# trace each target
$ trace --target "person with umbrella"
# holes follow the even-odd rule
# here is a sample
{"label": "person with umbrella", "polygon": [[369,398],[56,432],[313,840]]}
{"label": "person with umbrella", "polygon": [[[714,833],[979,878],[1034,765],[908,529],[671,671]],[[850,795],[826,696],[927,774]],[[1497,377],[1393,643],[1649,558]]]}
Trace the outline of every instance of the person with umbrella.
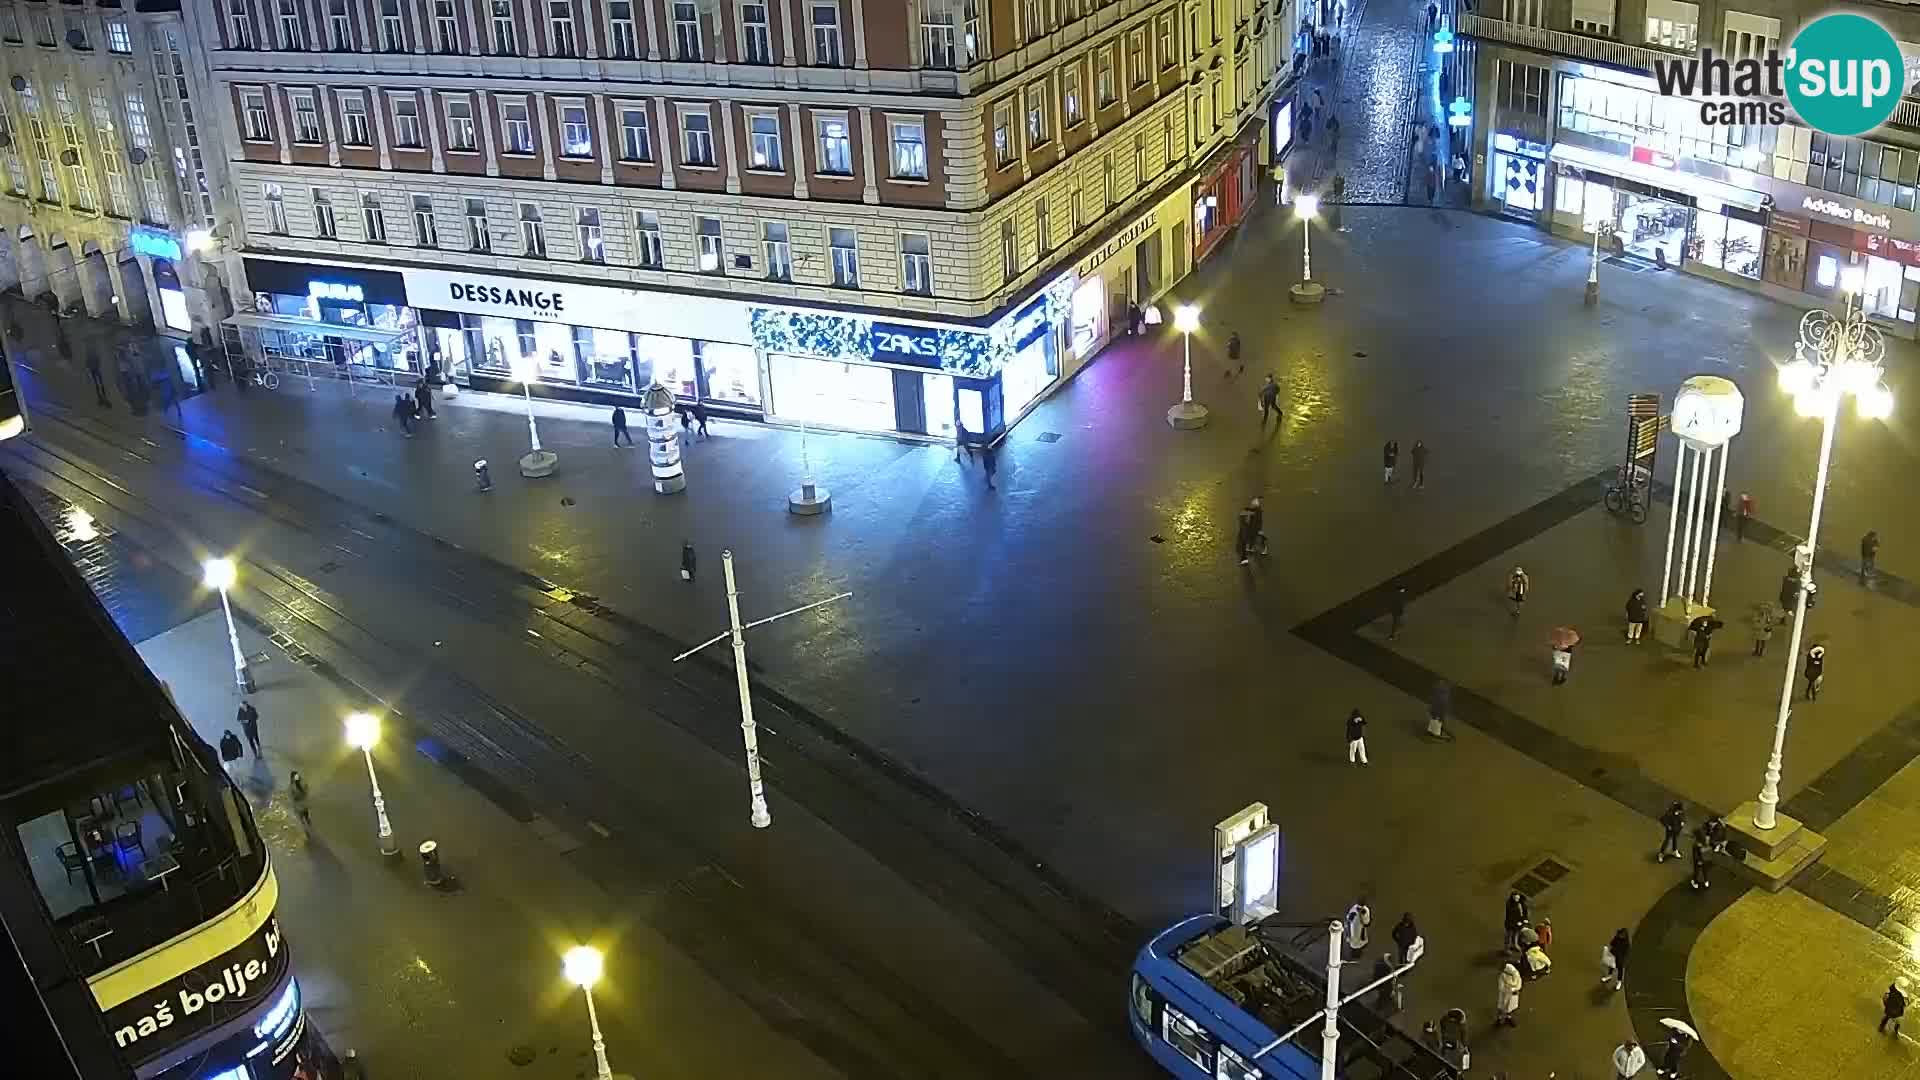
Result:
{"label": "person with umbrella", "polygon": [[1694,1042],[1698,1041],[1698,1033],[1683,1021],[1668,1017],[1660,1020],[1661,1025],[1668,1028],[1671,1032],[1661,1062],[1656,1070],[1656,1075],[1665,1078],[1678,1077],[1686,1052]]}
{"label": "person with umbrella", "polygon": [[1711,637],[1714,631],[1724,626],[1723,622],[1710,616],[1702,616],[1694,619],[1689,626],[1689,631],[1694,635],[1694,668],[1698,669],[1707,666],[1711,645]]}
{"label": "person with umbrella", "polygon": [[1572,651],[1581,638],[1578,632],[1570,627],[1561,626],[1554,629],[1549,636],[1553,670],[1552,685],[1559,685],[1566,682],[1570,674]]}

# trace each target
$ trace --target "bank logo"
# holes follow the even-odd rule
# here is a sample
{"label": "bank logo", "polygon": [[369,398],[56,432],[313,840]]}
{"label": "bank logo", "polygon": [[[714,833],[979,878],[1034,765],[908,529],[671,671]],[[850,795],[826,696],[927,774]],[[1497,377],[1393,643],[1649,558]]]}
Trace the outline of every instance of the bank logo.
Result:
{"label": "bank logo", "polygon": [[1794,38],[1785,54],[1771,49],[1763,56],[1731,60],[1704,49],[1697,58],[1664,58],[1654,61],[1655,80],[1662,96],[1699,99],[1701,123],[1709,125],[1786,124],[1788,104],[1807,125],[1828,134],[1850,136],[1868,132],[1888,122],[1907,85],[1906,63],[1894,37],[1875,20],[1856,14],[1828,14],[1811,21]]}

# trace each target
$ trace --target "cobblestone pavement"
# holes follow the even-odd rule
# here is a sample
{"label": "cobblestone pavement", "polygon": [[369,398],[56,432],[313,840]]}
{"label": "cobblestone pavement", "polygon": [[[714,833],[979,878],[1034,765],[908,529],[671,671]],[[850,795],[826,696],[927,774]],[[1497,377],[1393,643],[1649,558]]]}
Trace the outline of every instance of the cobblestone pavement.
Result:
{"label": "cobblestone pavement", "polygon": [[[682,641],[711,635],[720,611],[711,554],[724,544],[740,552],[749,609],[770,610],[850,587],[851,603],[768,628],[753,644],[763,681],[994,823],[1138,931],[1204,906],[1209,872],[1200,853],[1212,822],[1256,797],[1287,827],[1286,908],[1297,918],[1328,914],[1365,889],[1379,912],[1415,909],[1434,949],[1413,987],[1412,1018],[1488,1000],[1502,889],[1550,858],[1575,871],[1547,893],[1570,974],[1528,989],[1524,1026],[1492,1036],[1475,1058],[1528,1075],[1593,1076],[1630,1025],[1627,1003],[1594,996],[1584,964],[1611,931],[1661,907],[1673,879],[1646,867],[1653,827],[1623,790],[1497,725],[1438,748],[1418,738],[1420,704],[1395,679],[1327,648],[1313,621],[1351,605],[1360,627],[1379,613],[1380,585],[1474,540],[1485,552],[1435,577],[1433,590],[1543,534],[1535,508],[1580,488],[1620,453],[1623,398],[1704,371],[1732,376],[1749,392],[1748,424],[1733,452],[1728,488],[1755,492],[1762,518],[1788,532],[1806,504],[1815,435],[1771,389],[1771,359],[1787,355],[1799,312],[1679,274],[1603,275],[1601,306],[1582,308],[1583,252],[1508,222],[1420,210],[1349,208],[1350,232],[1315,238],[1315,269],[1337,292],[1320,311],[1274,303],[1301,252],[1285,215],[1266,212],[1180,290],[1205,308],[1195,351],[1195,394],[1215,411],[1203,432],[1170,432],[1160,415],[1179,391],[1178,341],[1154,338],[1113,347],[1012,434],[996,494],[941,449],[816,434],[811,457],[837,501],[829,520],[800,523],[783,513],[800,455],[792,433],[729,424],[689,450],[690,491],[672,500],[647,495],[641,459],[609,447],[597,411],[543,405],[542,440],[561,454],[562,473],[546,485],[505,479],[485,498],[471,493],[467,465],[477,455],[510,461],[524,443],[524,419],[513,402],[469,394],[413,440],[399,440],[377,399],[350,400],[336,387],[240,398],[225,389],[185,404],[182,439],[156,418],[93,410],[77,376],[36,350],[22,384],[44,410],[39,437],[172,492],[173,475],[203,466],[302,506],[317,490],[381,519],[345,553],[280,555],[304,577],[403,609],[410,642],[453,642],[462,667],[540,723],[616,754],[648,754],[597,701],[568,709],[570,681],[513,686],[514,650],[472,639],[470,605],[448,602],[462,586],[420,578],[405,531],[443,538],[455,563],[482,556],[567,588]],[[1886,537],[1882,568],[1911,578],[1920,506],[1884,495],[1918,463],[1901,426],[1845,422],[1840,436],[1823,545],[1845,551],[1870,524]],[[804,776],[803,724],[770,721],[765,736],[777,806],[831,798]],[[1228,551],[1233,510],[1255,492],[1267,496],[1274,555],[1243,572]],[[1548,539],[1535,579],[1594,577],[1589,606],[1626,591],[1580,547],[1561,552]],[[1434,447],[1426,490],[1380,484],[1379,447],[1387,437]],[[1717,794],[1720,775],[1753,771],[1746,759],[1660,762],[1662,785]],[[1336,731],[1355,705],[1374,717],[1374,766],[1345,766]],[[1277,432],[1259,432],[1253,387],[1266,369],[1279,375],[1287,417]],[[1672,721],[1703,746],[1721,737],[1714,709],[1679,709]],[[683,537],[707,554],[702,582],[687,588],[672,573]],[[1248,373],[1225,373],[1216,349],[1230,327],[1247,340]],[[738,777],[732,748],[684,771]],[[1649,529],[1621,541],[1623,566],[1643,557]],[[1795,797],[1814,780],[1811,760],[1788,771]],[[1629,709],[1659,689],[1607,689]],[[829,826],[861,838],[859,823],[826,810]],[[1913,350],[1894,343],[1896,393]],[[1882,716],[1906,703],[1873,696]]]}
{"label": "cobblestone pavement", "polygon": [[[1294,114],[1318,92],[1327,108],[1317,109],[1312,137],[1289,151],[1289,190],[1325,190],[1336,173],[1346,178],[1346,203],[1398,204],[1405,201],[1409,124],[1415,113],[1415,87],[1421,76],[1413,61],[1418,59],[1424,11],[1410,7],[1405,0],[1355,0],[1342,31],[1337,65],[1321,58],[1300,81]],[[1327,128],[1327,109],[1339,115],[1341,131],[1337,152]]]}

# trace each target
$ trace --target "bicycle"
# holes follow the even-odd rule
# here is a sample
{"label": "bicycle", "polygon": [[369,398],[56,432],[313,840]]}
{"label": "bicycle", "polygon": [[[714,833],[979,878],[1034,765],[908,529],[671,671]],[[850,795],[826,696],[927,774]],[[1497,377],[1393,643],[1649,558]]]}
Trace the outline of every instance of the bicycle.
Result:
{"label": "bicycle", "polygon": [[251,373],[250,380],[253,384],[268,390],[276,390],[280,383],[279,375],[267,364],[263,362],[257,362]]}
{"label": "bicycle", "polygon": [[1606,488],[1602,502],[1608,511],[1617,514],[1626,513],[1637,524],[1645,524],[1648,514],[1648,489],[1651,475],[1645,469],[1635,466],[1622,466],[1617,472],[1614,482]]}

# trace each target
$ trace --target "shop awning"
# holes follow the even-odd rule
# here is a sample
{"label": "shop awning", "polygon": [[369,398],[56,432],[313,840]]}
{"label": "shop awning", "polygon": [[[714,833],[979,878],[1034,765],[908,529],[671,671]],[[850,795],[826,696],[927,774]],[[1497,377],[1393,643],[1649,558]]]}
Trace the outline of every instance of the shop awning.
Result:
{"label": "shop awning", "polygon": [[1765,195],[1691,173],[1659,168],[1624,157],[1562,143],[1554,146],[1548,155],[1552,159],[1574,167],[1632,180],[1652,186],[1715,200],[1754,211],[1766,208]]}
{"label": "shop awning", "polygon": [[384,347],[409,336],[411,330],[392,330],[330,323],[297,317],[251,313],[238,313],[224,320],[223,325],[245,330],[270,331],[332,337],[365,342]]}

